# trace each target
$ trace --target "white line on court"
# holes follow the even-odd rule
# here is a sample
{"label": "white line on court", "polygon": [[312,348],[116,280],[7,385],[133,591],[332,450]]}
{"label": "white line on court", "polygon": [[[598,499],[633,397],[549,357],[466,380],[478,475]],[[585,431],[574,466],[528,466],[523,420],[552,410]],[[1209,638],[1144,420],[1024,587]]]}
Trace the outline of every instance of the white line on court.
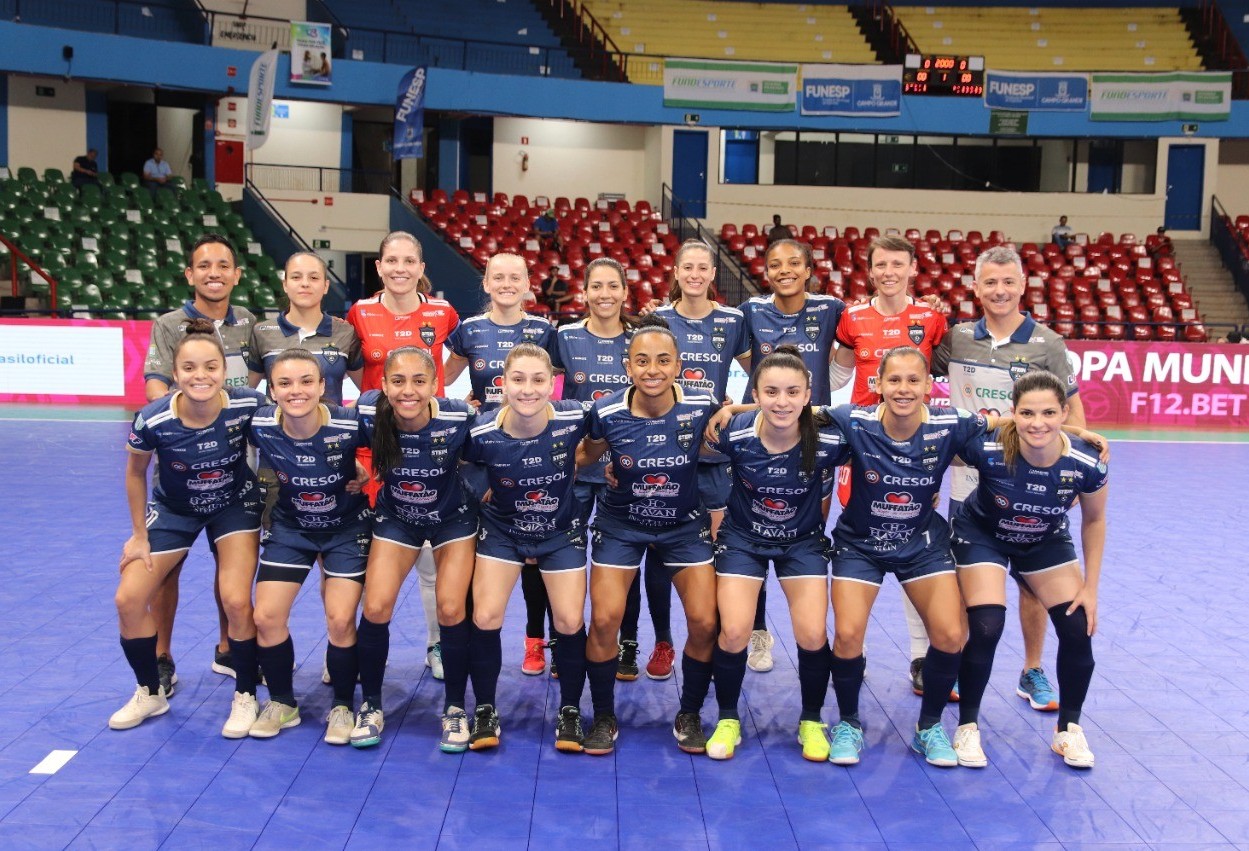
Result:
{"label": "white line on court", "polygon": [[68,763],[78,752],[77,750],[62,750],[58,749],[50,752],[46,757],[30,770],[30,774],[52,775],[56,773]]}

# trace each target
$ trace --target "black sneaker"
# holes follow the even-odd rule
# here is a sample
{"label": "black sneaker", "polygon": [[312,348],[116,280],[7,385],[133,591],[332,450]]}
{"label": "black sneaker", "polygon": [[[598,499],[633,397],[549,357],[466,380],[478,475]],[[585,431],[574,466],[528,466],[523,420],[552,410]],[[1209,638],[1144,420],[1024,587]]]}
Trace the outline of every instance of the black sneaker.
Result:
{"label": "black sneaker", "polygon": [[492,705],[485,704],[477,707],[472,722],[469,745],[469,750],[482,750],[498,746],[501,732],[499,716]]}
{"label": "black sneaker", "polygon": [[618,728],[617,719],[614,714],[607,713],[596,716],[590,731],[582,740],[582,749],[584,753],[592,755],[604,755],[611,754],[614,749],[614,744],[618,736]]}
{"label": "black sneaker", "polygon": [[163,654],[157,658],[157,663],[160,687],[164,692],[166,698],[172,697],[175,692],[175,687],[178,681],[174,663],[171,657],[167,654]]}
{"label": "black sneaker", "polygon": [[913,659],[910,664],[910,677],[913,693],[918,696],[923,696],[923,683],[922,672],[924,661],[923,657],[918,659]]}
{"label": "black sneaker", "polygon": [[559,639],[553,638],[547,642],[547,648],[551,650],[551,656],[548,668],[549,676],[553,679],[559,679],[559,674],[554,651]]}
{"label": "black sneaker", "polygon": [[583,732],[579,709],[572,706],[564,706],[559,712],[556,730],[555,746],[558,751],[575,753],[583,751]]}
{"label": "black sneaker", "polygon": [[214,672],[227,677],[236,678],[236,674],[231,655],[228,649],[224,651],[216,648],[214,660],[211,667]]}
{"label": "black sneaker", "polygon": [[706,739],[699,714],[691,712],[680,712],[676,717],[673,728],[673,733],[679,748],[686,753],[697,754],[702,754],[706,752]]}
{"label": "black sneaker", "polygon": [[616,679],[622,681],[633,681],[638,678],[640,671],[637,660],[638,654],[638,641],[625,640],[620,643],[618,655],[618,665],[616,673]]}

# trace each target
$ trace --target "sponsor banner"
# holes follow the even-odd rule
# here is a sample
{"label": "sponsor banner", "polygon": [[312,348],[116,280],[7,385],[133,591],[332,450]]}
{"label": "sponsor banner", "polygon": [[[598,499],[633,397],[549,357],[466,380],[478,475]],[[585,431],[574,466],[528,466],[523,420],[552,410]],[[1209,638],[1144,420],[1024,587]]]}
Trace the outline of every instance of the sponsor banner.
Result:
{"label": "sponsor banner", "polygon": [[423,133],[426,68],[420,67],[407,72],[399,84],[396,102],[392,155],[394,159],[419,158],[423,156]]}
{"label": "sponsor banner", "polygon": [[331,24],[292,21],[290,25],[290,82],[295,83],[321,85],[331,85],[332,52],[331,47]]}
{"label": "sponsor banner", "polygon": [[831,64],[810,64],[802,66],[801,109],[802,115],[877,116],[897,116],[901,113],[902,65],[885,66]]}
{"label": "sponsor banner", "polygon": [[1068,341],[1069,356],[1076,374],[1089,428],[1096,430],[1113,427],[1172,427],[1190,429],[1249,429],[1249,346],[1238,344],[1194,344],[1151,342]]}
{"label": "sponsor banner", "polygon": [[267,141],[272,113],[273,94],[278,61],[278,53],[275,49],[263,53],[253,62],[249,76],[245,146],[247,150],[254,150],[260,147]]}
{"label": "sponsor banner", "polygon": [[1079,74],[1015,73],[991,70],[986,71],[984,103],[987,108],[1001,110],[1052,111],[1084,112],[1088,106],[1089,81],[1087,75]]}
{"label": "sponsor banner", "polygon": [[1152,74],[1097,73],[1091,74],[1091,119],[1103,121],[1226,120],[1230,117],[1231,89],[1231,72],[1172,72]]}
{"label": "sponsor banner", "polygon": [[0,319],[0,402],[101,403],[140,407],[146,403],[143,368],[151,332],[151,321]]}
{"label": "sponsor banner", "polygon": [[797,64],[791,64],[667,58],[664,63],[664,106],[669,107],[749,110],[779,112],[793,112],[796,106]]}

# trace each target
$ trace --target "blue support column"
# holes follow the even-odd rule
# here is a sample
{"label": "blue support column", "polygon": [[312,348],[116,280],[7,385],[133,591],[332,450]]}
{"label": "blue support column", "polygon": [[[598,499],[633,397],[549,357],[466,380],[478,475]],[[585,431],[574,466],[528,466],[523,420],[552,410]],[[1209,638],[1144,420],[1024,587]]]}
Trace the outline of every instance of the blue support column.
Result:
{"label": "blue support column", "polygon": [[353,129],[354,123],[352,114],[344,108],[341,119],[340,171],[340,192],[352,192],[351,173],[353,166]]}
{"label": "blue support column", "polygon": [[450,194],[461,186],[461,161],[466,159],[463,155],[461,139],[461,121],[456,119],[439,119],[439,148],[437,186]]}
{"label": "blue support column", "polygon": [[94,147],[98,152],[98,167],[100,171],[108,171],[108,106],[106,92],[88,89],[86,93],[86,136],[83,152]]}
{"label": "blue support column", "polygon": [[11,173],[15,173],[15,167],[8,162],[9,153],[8,148],[8,85],[9,79],[8,75],[1,75],[0,80],[0,165],[9,166]]}

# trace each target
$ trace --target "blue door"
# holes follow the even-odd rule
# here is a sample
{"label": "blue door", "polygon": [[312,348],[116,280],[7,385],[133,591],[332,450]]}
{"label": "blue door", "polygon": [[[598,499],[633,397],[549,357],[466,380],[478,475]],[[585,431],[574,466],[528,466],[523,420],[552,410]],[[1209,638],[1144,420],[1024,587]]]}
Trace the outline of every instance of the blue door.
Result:
{"label": "blue door", "polygon": [[1165,226],[1170,230],[1195,231],[1201,228],[1204,187],[1203,181],[1205,145],[1173,145],[1169,148],[1166,181]]}
{"label": "blue door", "polygon": [[709,134],[703,130],[674,130],[672,188],[675,202],[684,216],[702,219],[706,214],[707,147]]}

